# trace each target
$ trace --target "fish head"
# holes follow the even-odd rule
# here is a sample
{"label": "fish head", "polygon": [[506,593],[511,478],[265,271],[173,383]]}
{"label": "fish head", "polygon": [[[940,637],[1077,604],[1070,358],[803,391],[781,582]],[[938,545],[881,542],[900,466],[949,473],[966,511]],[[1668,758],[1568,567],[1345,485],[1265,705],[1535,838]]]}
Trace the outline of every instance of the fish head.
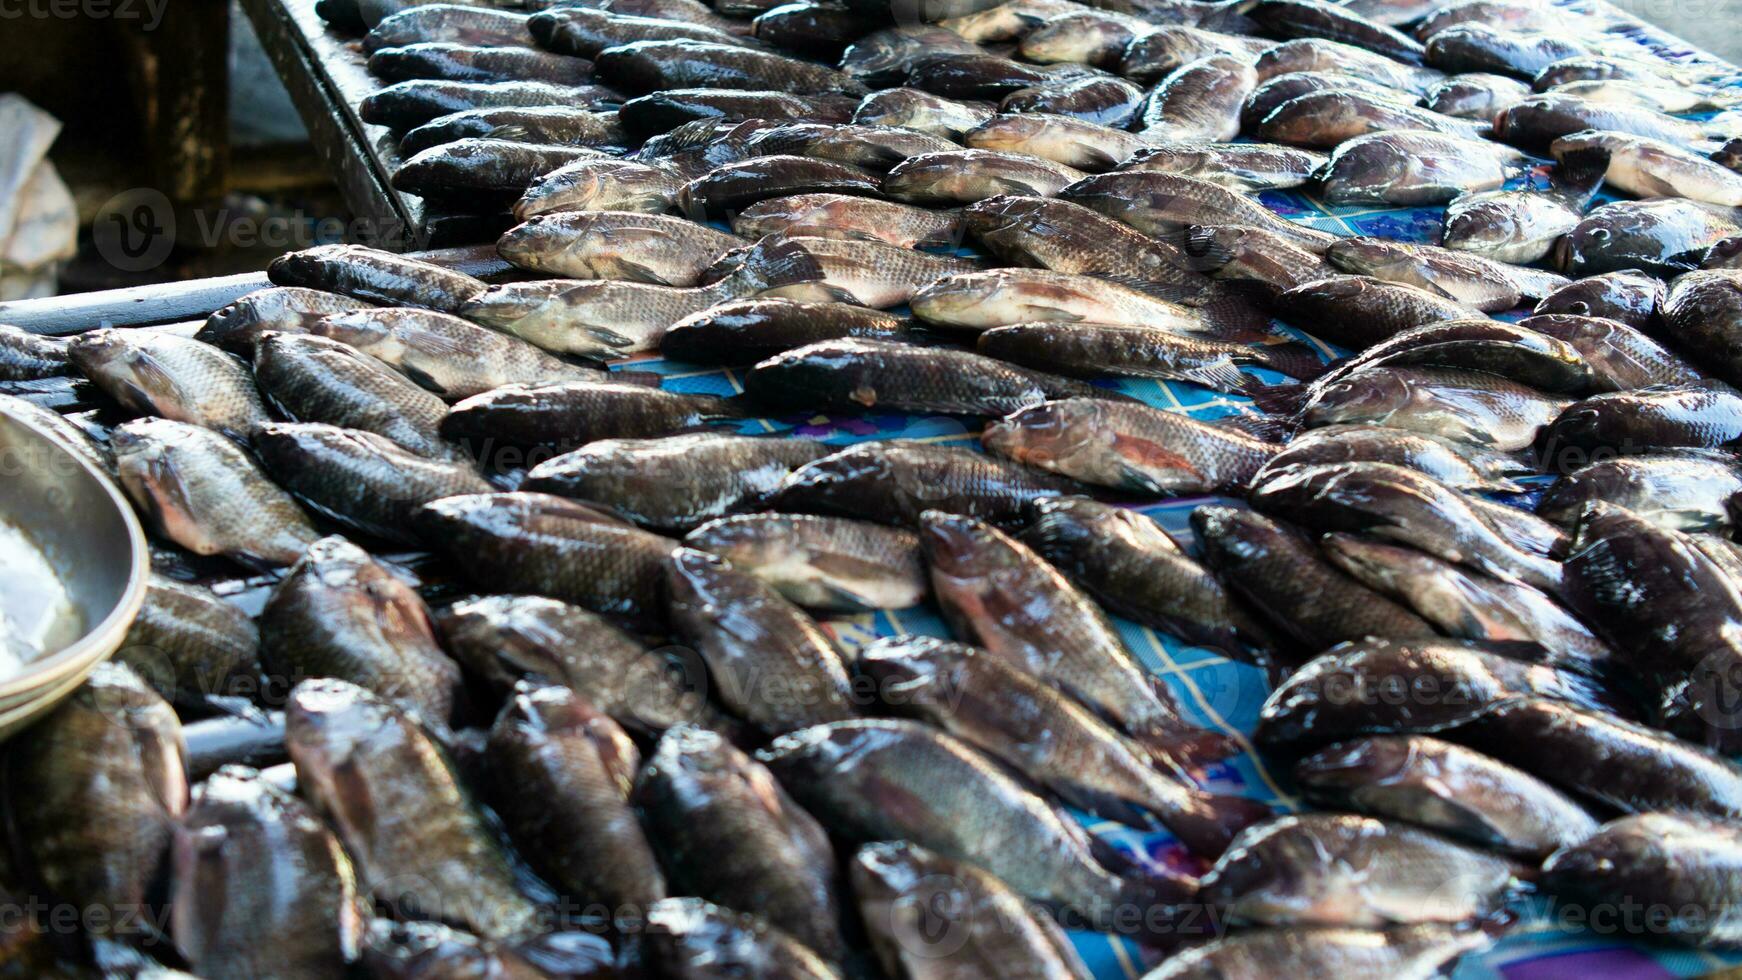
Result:
{"label": "fish head", "polygon": [[1327,248],[1326,255],[1337,267],[1351,273],[1386,278],[1395,278],[1386,274],[1387,270],[1408,266],[1411,261],[1409,256],[1392,241],[1358,237],[1338,239]]}
{"label": "fish head", "polygon": [[994,547],[999,543],[1009,541],[1002,533],[976,518],[929,509],[921,514],[920,538],[922,550],[933,572],[952,580],[975,580],[1011,564],[1014,559],[1007,548]]}
{"label": "fish head", "polygon": [[499,254],[511,264],[533,267],[535,258],[564,251],[572,241],[572,230],[568,228],[573,216],[564,211],[550,214],[536,215],[509,229],[499,237],[496,248]]}
{"label": "fish head", "polygon": [[336,678],[302,680],[291,692],[285,710],[285,740],[292,759],[297,765],[299,775],[318,772],[330,776],[347,760],[352,751],[400,727],[404,718],[392,704],[358,685]]}
{"label": "fish head", "polygon": [[1357,422],[1379,422],[1409,405],[1415,395],[1404,376],[1381,368],[1376,370],[1358,371],[1325,386],[1314,395],[1305,412],[1304,419],[1312,426]]}
{"label": "fish head", "polygon": [[1441,242],[1447,247],[1473,251],[1486,252],[1524,241],[1527,233],[1520,212],[1521,197],[1516,192],[1498,191],[1466,196],[1454,202],[1447,210]]}
{"label": "fish head", "polygon": [[310,324],[309,333],[336,341],[358,349],[377,347],[391,340],[392,334],[391,328],[378,316],[372,315],[371,311],[356,311],[348,313],[334,314],[322,317]]}
{"label": "fish head", "polygon": [[1380,736],[1333,744],[1297,762],[1295,773],[1296,781],[1312,790],[1340,792],[1352,792],[1390,779],[1407,768],[1413,754],[1411,739],[1400,736]]}
{"label": "fish head", "polygon": [[982,443],[991,452],[1029,465],[1047,469],[1066,467],[1063,472],[1080,472],[1075,466],[1088,466],[1102,456],[1112,437],[1102,420],[1102,406],[1091,399],[1063,399],[1035,405],[987,425],[981,434]]}
{"label": "fish head", "polygon": [[878,697],[891,707],[901,707],[919,704],[935,704],[940,696],[949,694],[965,658],[973,656],[971,648],[934,637],[915,635],[898,635],[880,639],[860,649],[855,665],[855,669],[874,683]]}

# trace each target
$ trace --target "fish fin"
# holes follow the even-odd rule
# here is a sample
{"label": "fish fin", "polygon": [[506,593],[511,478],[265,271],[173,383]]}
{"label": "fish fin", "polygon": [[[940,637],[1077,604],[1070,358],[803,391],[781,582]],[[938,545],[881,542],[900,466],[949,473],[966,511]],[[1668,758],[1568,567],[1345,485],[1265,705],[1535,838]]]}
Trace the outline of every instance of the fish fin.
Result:
{"label": "fish fin", "polygon": [[[1292,437],[1297,428],[1296,424],[1287,418],[1278,416],[1255,414],[1239,414],[1226,416],[1214,420],[1210,423],[1268,442],[1286,442]],[[1254,391],[1267,389],[1258,388]],[[1267,386],[1273,388],[1279,386]]]}
{"label": "fish fin", "polygon": [[1189,727],[1189,723],[1181,722],[1177,728],[1151,730],[1132,734],[1132,738],[1149,754],[1175,762],[1181,768],[1189,771],[1233,757],[1242,751],[1236,739],[1224,733]]}
{"label": "fish fin", "polygon": [[415,365],[406,364],[397,368],[402,374],[418,386],[440,396],[449,396],[447,390],[431,375]]}
{"label": "fish fin", "polygon": [[1094,278],[1125,287],[1168,302],[1184,304],[1202,294],[1203,290],[1196,288],[1179,286],[1131,276],[1104,274],[1096,274]]}
{"label": "fish fin", "polygon": [[1268,296],[1272,294],[1266,284],[1254,282],[1222,280],[1213,282],[1211,288],[1195,303],[1205,324],[1221,339],[1240,342],[1254,342],[1278,335],[1269,309]]}
{"label": "fish fin", "polygon": [[1585,207],[1600,189],[1610,162],[1610,152],[1600,147],[1590,147],[1568,152],[1560,158],[1550,175],[1550,186],[1547,193],[1565,202],[1582,213]]}
{"label": "fish fin", "polygon": [[1329,367],[1313,347],[1297,341],[1289,341],[1284,343],[1263,345],[1256,348],[1254,359],[1259,365],[1304,382],[1315,379],[1324,373]]}
{"label": "fish fin", "polygon": [[1195,367],[1178,371],[1174,375],[1182,380],[1218,391],[1235,394],[1249,394],[1250,389],[1263,386],[1261,381],[1240,371],[1233,357],[1224,357]]}
{"label": "fish fin", "polygon": [[1256,389],[1248,393],[1259,410],[1269,415],[1293,418],[1301,411],[1310,395],[1310,384],[1289,384],[1267,385]]}
{"label": "fish fin", "polygon": [[637,281],[676,288],[678,284],[673,283],[654,268],[645,264],[619,258],[617,262],[622,269],[631,274],[631,278]]}
{"label": "fish fin", "polygon": [[1219,240],[1216,235],[1216,228],[1212,226],[1188,225],[1182,234],[1182,250],[1192,261],[1191,266],[1198,271],[1212,272],[1223,267],[1234,259],[1233,249]]}
{"label": "fish fin", "polygon": [[647,387],[657,388],[661,386],[662,376],[656,372],[648,371],[623,370],[611,372],[610,381],[614,383],[632,384]]}
{"label": "fish fin", "polygon": [[1198,792],[1191,808],[1174,807],[1172,812],[1160,814],[1163,824],[1195,854],[1208,860],[1213,860],[1220,856],[1237,834],[1248,827],[1268,819],[1274,815],[1272,808],[1259,801],[1236,796]]}

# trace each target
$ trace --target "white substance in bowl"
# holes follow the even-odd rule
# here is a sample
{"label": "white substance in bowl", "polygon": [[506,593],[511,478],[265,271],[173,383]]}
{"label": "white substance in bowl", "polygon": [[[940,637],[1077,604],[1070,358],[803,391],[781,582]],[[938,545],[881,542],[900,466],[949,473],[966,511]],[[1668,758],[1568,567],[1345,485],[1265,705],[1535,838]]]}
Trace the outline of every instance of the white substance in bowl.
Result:
{"label": "white substance in bowl", "polygon": [[16,675],[31,661],[64,648],[78,639],[85,630],[83,618],[50,561],[27,534],[12,525],[0,522],[0,679]]}

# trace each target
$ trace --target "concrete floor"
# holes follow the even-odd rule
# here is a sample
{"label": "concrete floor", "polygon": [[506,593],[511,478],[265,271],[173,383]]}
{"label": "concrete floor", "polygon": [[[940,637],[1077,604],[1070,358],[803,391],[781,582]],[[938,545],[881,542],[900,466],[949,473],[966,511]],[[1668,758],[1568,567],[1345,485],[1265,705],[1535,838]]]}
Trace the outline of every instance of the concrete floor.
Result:
{"label": "concrete floor", "polygon": [[1609,0],[1618,7],[1736,65],[1742,65],[1742,0]]}

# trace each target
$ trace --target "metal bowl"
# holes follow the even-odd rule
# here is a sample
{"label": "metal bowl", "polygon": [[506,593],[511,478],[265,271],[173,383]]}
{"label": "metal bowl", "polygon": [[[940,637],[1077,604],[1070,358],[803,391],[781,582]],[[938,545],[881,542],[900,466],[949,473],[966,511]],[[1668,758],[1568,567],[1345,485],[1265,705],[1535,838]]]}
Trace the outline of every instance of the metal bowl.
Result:
{"label": "metal bowl", "polygon": [[[35,551],[28,559],[45,561],[76,614],[66,621],[75,624],[71,639],[0,675],[0,739],[10,736],[72,693],[95,666],[119,647],[144,600],[149,572],[149,549],[133,509],[107,476],[64,444],[61,437],[31,422],[27,415],[0,403],[0,535],[11,547],[24,540]],[[6,568],[20,568],[19,556],[0,555],[0,613],[7,609],[8,596],[43,585],[40,578],[7,580]]]}

